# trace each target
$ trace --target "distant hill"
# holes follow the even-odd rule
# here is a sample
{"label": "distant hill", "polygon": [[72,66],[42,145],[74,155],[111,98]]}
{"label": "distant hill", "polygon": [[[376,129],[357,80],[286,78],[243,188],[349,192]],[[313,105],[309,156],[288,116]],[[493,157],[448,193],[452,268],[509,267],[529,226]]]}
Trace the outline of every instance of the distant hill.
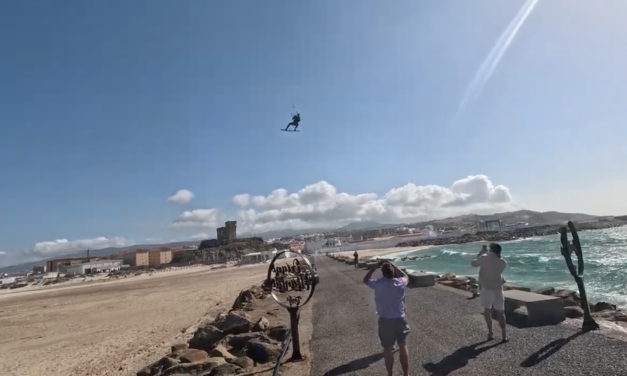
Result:
{"label": "distant hill", "polygon": [[[597,216],[579,213],[564,213],[552,211],[542,212],[527,210],[520,210],[510,212],[498,213],[487,215],[477,215],[471,214],[410,224],[414,226],[422,227],[430,224],[436,227],[457,226],[466,226],[471,227],[484,220],[500,220],[505,224],[511,224],[519,222],[527,222],[532,226],[566,223],[568,221],[583,221],[597,218]],[[345,232],[374,229],[407,226],[406,224],[384,224],[374,221],[360,221],[351,223],[336,229],[326,228],[320,228],[304,230],[278,230],[261,233],[253,235],[265,238],[275,238],[295,236],[301,234],[331,232],[329,231]],[[90,251],[90,256],[103,257],[120,251],[139,248],[147,249],[151,248],[199,245],[199,241],[186,241],[160,244],[142,244],[117,248],[108,248]],[[0,268],[0,273],[9,273],[27,270],[32,270],[32,266],[44,264],[49,259],[9,266]],[[58,257],[78,257],[86,255],[85,251],[56,256]]]}
{"label": "distant hill", "polygon": [[[90,250],[90,257],[105,257],[114,253],[126,250],[143,248],[141,249],[148,249],[164,247],[176,247],[195,246],[199,244],[199,241],[186,241],[182,242],[177,242],[158,244],[141,244],[123,247],[112,247],[95,250]],[[28,270],[32,270],[33,266],[45,264],[46,261],[58,258],[65,258],[82,257],[86,256],[86,251],[80,251],[82,252],[77,252],[60,255],[53,258],[49,258],[37,261],[24,263],[10,266],[0,267],[0,273],[13,273]]]}
{"label": "distant hill", "polygon": [[375,221],[360,221],[358,222],[353,222],[346,225],[342,227],[336,229],[336,231],[351,231],[364,230],[375,229],[385,227],[398,226],[396,225],[388,225],[379,223]]}

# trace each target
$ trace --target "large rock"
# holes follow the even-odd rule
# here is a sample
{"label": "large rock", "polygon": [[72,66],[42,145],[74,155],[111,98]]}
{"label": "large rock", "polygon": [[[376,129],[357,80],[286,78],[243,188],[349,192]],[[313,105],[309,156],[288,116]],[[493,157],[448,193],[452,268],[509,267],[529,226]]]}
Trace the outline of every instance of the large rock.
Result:
{"label": "large rock", "polygon": [[230,312],[227,316],[222,322],[217,323],[213,324],[224,333],[227,334],[239,334],[249,332],[253,328],[254,324],[251,320],[249,316],[244,312]]}
{"label": "large rock", "polygon": [[512,290],[516,290],[520,291],[531,292],[531,289],[526,287],[514,286],[507,283],[506,282],[503,286],[503,290],[505,291]]}
{"label": "large rock", "polygon": [[212,370],[209,375],[210,376],[220,376],[233,375],[241,373],[242,369],[242,368],[237,365],[228,363],[215,367]]}
{"label": "large rock", "polygon": [[210,354],[211,357],[221,357],[228,361],[235,359],[235,356],[230,353],[227,349],[227,348],[220,344],[219,344],[212,351]]}
{"label": "large rock", "polygon": [[244,369],[252,368],[255,365],[253,360],[246,356],[240,356],[230,361],[230,363],[234,364]]}
{"label": "large rock", "polygon": [[600,318],[611,321],[627,322],[627,315],[622,311],[616,311],[604,310],[606,311],[596,312],[592,314],[593,315],[591,316]]}
{"label": "large rock", "polygon": [[178,357],[182,363],[194,363],[206,360],[209,356],[206,351],[192,348],[182,350],[178,353]]}
{"label": "large rock", "polygon": [[250,303],[258,299],[264,299],[267,294],[261,287],[257,286],[253,286],[249,289],[241,291],[236,299],[233,304],[232,309],[240,309],[244,307],[248,303]]}
{"label": "large rock", "polygon": [[570,298],[566,298],[562,299],[562,303],[564,307],[568,307],[579,306],[581,305],[573,299],[569,297]]}
{"label": "large rock", "polygon": [[262,316],[254,325],[252,329],[253,332],[263,331],[267,329],[270,325],[268,319]]}
{"label": "large rock", "polygon": [[281,351],[281,346],[272,342],[264,340],[264,337],[260,337],[252,340],[248,342],[246,355],[251,359],[257,363],[262,363],[273,362],[277,360],[280,355]]}
{"label": "large rock", "polygon": [[552,287],[544,287],[546,288],[542,288],[536,291],[536,293],[544,295],[548,295],[550,296],[554,294],[555,293],[555,289]]}
{"label": "large rock", "polygon": [[270,338],[277,341],[282,342],[286,340],[289,332],[289,328],[286,326],[276,326],[278,327],[273,327],[266,330],[266,335]]}
{"label": "large rock", "polygon": [[456,275],[452,273],[446,273],[439,278],[438,282],[442,281],[446,281],[455,279],[456,277]]}
{"label": "large rock", "polygon": [[592,311],[595,312],[599,312],[607,310],[616,310],[616,305],[611,304],[606,302],[599,302],[592,306]]}
{"label": "large rock", "polygon": [[160,376],[165,376],[187,374],[191,374],[206,373],[226,363],[226,361],[222,358],[208,358],[203,361],[194,363],[188,363],[176,365],[165,370]]}
{"label": "large rock", "polygon": [[226,334],[219,329],[211,325],[205,325],[207,326],[198,329],[191,340],[189,342],[189,347],[192,348],[202,350],[209,352],[214,348],[216,344],[224,338]]}
{"label": "large rock", "polygon": [[569,306],[564,308],[563,307],[565,316],[569,318],[578,318],[583,317],[584,313],[583,309],[577,306]]}
{"label": "large rock", "polygon": [[179,364],[179,360],[166,356],[146,367],[137,372],[136,376],[147,376],[160,375],[162,371],[175,366]]}
{"label": "large rock", "polygon": [[250,340],[258,338],[264,334],[261,332],[252,332],[250,333],[245,333],[234,335],[230,335],[226,337],[225,342],[231,347],[236,349],[240,349],[245,347]]}

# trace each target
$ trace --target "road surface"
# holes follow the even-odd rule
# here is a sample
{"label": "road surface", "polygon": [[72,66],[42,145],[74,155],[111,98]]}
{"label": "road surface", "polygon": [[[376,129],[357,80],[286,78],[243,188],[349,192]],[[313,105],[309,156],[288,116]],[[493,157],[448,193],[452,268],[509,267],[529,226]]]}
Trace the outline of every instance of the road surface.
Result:
{"label": "road surface", "polygon": [[[487,332],[478,300],[469,300],[460,292],[438,286],[429,288],[406,289],[406,303],[407,317],[411,330],[408,340],[411,375],[457,376],[574,375],[625,375],[627,371],[627,343],[596,333],[581,334],[576,328],[564,324],[531,328],[508,327],[509,343],[485,342]],[[313,334],[310,346],[312,354],[312,376],[356,375],[386,375],[376,329],[377,323],[372,291],[360,281],[366,272],[319,255],[316,259],[320,282],[316,289],[313,311]],[[402,375],[397,355],[395,355],[395,375]],[[495,337],[499,338],[500,330],[495,322]]]}

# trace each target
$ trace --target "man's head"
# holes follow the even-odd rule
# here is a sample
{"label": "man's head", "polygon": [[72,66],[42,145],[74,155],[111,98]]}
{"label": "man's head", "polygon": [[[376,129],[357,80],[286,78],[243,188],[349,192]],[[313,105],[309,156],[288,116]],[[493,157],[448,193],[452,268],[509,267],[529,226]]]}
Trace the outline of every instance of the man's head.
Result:
{"label": "man's head", "polygon": [[497,243],[491,243],[490,242],[489,247],[490,252],[495,254],[496,256],[500,258],[502,249],[501,246]]}
{"label": "man's head", "polygon": [[383,275],[384,278],[391,279],[394,277],[394,270],[389,262],[384,262],[381,266],[381,271]]}

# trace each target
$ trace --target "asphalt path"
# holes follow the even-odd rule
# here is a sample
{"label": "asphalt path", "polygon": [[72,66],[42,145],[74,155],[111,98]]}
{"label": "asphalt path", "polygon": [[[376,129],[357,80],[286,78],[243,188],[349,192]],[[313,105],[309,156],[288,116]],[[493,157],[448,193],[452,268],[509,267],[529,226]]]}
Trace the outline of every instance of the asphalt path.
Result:
{"label": "asphalt path", "polygon": [[[589,375],[602,376],[627,375],[627,343],[596,333],[581,334],[578,329],[565,324],[528,328],[508,327],[509,343],[499,343],[500,329],[495,321],[495,341],[486,341],[487,331],[478,300],[470,300],[462,293],[440,286],[426,288],[407,288],[406,293],[407,319],[411,329],[408,339],[411,375],[435,375],[509,376],[520,375]],[[310,343],[313,376],[360,375],[386,375],[377,333],[377,322],[372,291],[361,282],[366,272],[322,256],[316,256],[316,265],[320,278],[313,304],[313,335]],[[397,353],[395,359],[395,375],[402,375]],[[381,274],[377,271],[375,277]]]}

